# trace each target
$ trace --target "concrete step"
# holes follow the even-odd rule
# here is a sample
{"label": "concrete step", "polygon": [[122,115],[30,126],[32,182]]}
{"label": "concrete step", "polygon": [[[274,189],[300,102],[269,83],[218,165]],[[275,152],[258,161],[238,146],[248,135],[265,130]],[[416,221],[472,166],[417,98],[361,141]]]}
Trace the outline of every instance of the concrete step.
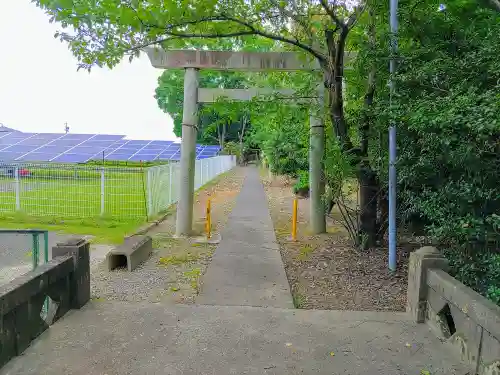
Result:
{"label": "concrete step", "polygon": [[154,374],[183,375],[218,374],[282,374],[419,375],[423,369],[434,375],[463,375],[468,372],[456,359],[445,343],[441,343],[426,325],[417,325],[410,322],[404,313],[390,313],[337,311],[311,311],[290,309],[234,306],[135,304],[122,302],[108,303],[93,302],[79,311],[70,313],[44,333],[23,355],[10,362],[0,373],[12,375],[31,374],[71,375]]}

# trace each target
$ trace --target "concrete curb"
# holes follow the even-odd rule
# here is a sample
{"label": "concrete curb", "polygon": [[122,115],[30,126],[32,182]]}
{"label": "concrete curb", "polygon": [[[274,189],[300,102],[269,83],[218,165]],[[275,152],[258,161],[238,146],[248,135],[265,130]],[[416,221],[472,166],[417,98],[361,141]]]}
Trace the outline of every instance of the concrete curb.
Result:
{"label": "concrete curb", "polygon": [[153,221],[153,222],[146,224],[146,225],[135,232],[129,235],[124,236],[124,239],[130,238],[134,236],[140,235],[144,235],[152,229],[160,224],[164,221],[171,215],[175,212],[170,212],[165,214],[164,214],[158,219]]}

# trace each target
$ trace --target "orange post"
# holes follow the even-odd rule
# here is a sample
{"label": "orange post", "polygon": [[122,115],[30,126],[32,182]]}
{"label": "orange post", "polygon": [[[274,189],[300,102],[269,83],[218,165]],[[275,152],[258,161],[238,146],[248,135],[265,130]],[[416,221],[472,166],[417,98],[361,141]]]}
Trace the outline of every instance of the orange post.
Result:
{"label": "orange post", "polygon": [[297,217],[298,205],[298,201],[296,197],[293,202],[293,206],[292,223],[292,237],[293,241],[296,241],[297,239]]}
{"label": "orange post", "polygon": [[206,214],[206,227],[207,239],[210,239],[211,237],[211,200],[209,197],[207,201]]}

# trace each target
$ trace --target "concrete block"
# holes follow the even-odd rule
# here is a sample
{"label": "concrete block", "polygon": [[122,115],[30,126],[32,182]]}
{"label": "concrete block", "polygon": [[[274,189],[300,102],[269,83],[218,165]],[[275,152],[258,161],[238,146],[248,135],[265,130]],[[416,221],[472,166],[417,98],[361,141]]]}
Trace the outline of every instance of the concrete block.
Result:
{"label": "concrete block", "polygon": [[434,268],[448,270],[448,262],[435,247],[423,247],[409,255],[410,257],[408,276],[407,307],[407,311],[415,322],[422,323],[425,321],[425,316],[427,289],[426,279],[428,269]]}
{"label": "concrete block", "polygon": [[52,256],[53,258],[61,256],[72,256],[74,263],[74,271],[70,279],[71,286],[70,291],[71,298],[70,307],[75,309],[79,309],[85,305],[90,299],[90,244],[87,240],[80,238],[74,238],[62,243],[58,243],[52,250]]}
{"label": "concrete block", "polygon": [[428,273],[427,280],[428,287],[434,290],[453,305],[459,309],[487,331],[500,338],[500,307],[458,281],[447,273],[440,270],[432,270]]}
{"label": "concrete block", "polygon": [[108,269],[110,271],[119,267],[126,267],[131,272],[143,262],[147,260],[152,252],[152,238],[149,236],[141,235],[127,238],[123,244],[110,251],[106,257]]}
{"label": "concrete block", "polygon": [[0,316],[0,368],[4,365],[13,357],[17,355],[16,346],[15,318],[15,314],[11,312],[5,315]]}
{"label": "concrete block", "polygon": [[75,269],[73,257],[60,257],[38,267],[34,270],[23,275],[6,284],[0,286],[0,367],[16,355],[20,355],[29,346],[32,341],[48,328],[49,324],[41,317],[41,311],[47,296],[58,302],[56,310],[52,312],[52,316],[55,320],[68,311],[71,305],[71,284]]}
{"label": "concrete block", "polygon": [[500,341],[496,338],[492,336],[489,332],[483,330],[483,334],[481,348],[481,354],[479,359],[478,370],[478,374],[483,375],[500,375]]}
{"label": "concrete block", "polygon": [[475,370],[478,362],[482,330],[482,327],[480,326],[469,317],[456,307],[453,305],[449,305],[456,332],[452,336],[449,341],[456,349],[464,363],[468,363],[471,367],[471,370]]}

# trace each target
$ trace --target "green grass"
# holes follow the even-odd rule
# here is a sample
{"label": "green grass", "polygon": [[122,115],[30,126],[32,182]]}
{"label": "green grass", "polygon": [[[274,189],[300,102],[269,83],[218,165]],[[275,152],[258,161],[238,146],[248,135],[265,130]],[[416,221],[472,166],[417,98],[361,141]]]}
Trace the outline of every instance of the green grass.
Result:
{"label": "green grass", "polygon": [[0,228],[9,229],[40,229],[79,235],[89,235],[94,236],[91,242],[96,243],[122,243],[125,235],[131,234],[145,223],[141,220],[119,220],[107,218],[83,219],[40,217],[34,217],[19,213],[11,215],[0,215]]}
{"label": "green grass", "polygon": [[[85,218],[93,218],[101,216],[101,172],[98,168],[89,170],[69,169],[33,168],[29,177],[21,178],[19,187],[20,195],[20,212],[33,216],[41,216]],[[104,215],[121,219],[126,218],[141,218],[145,220],[147,215],[146,196],[146,185],[144,173],[141,169],[131,170],[116,168],[104,168]],[[15,179],[2,176],[0,180],[0,213],[16,213]]]}

